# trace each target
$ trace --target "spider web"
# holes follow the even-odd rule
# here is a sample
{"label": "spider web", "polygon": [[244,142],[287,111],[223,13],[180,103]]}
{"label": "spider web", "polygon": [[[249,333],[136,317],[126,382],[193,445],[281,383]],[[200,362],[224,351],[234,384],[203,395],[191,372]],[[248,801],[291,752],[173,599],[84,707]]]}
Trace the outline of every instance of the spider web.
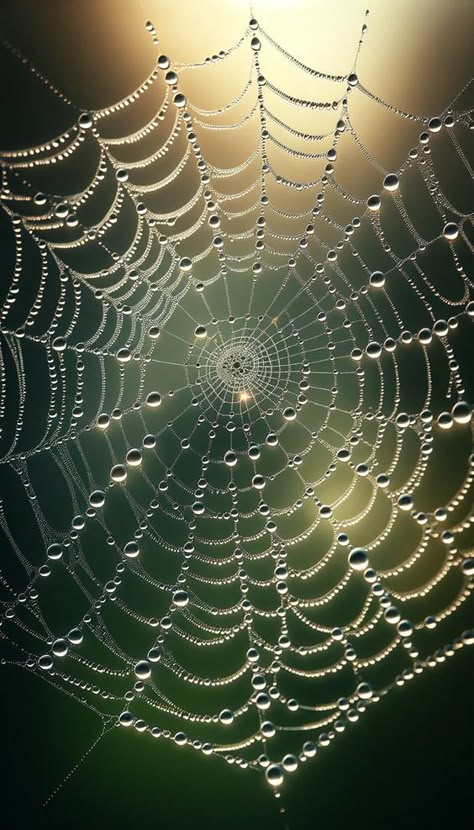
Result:
{"label": "spider web", "polygon": [[[468,272],[472,246],[469,134],[473,124],[465,102],[468,86],[435,118],[407,113],[376,96],[357,75],[367,26],[364,21],[348,72],[331,75],[300,62],[254,19],[231,47],[192,65],[161,56],[137,91],[106,108],[84,112],[9,42],[3,45],[68,111],[71,126],[42,145],[2,151],[2,230],[14,254],[1,308],[1,456],[5,481],[1,498],[3,662],[23,667],[96,712],[105,730],[126,726],[264,774],[277,795],[286,775],[333,743],[384,696],[474,642],[474,634],[456,627],[458,611],[472,593],[472,452],[468,341],[474,309]],[[419,137],[398,170],[386,170],[365,146],[355,125],[361,100],[385,117],[414,124]],[[240,93],[213,110],[200,107],[185,90],[190,75],[204,88],[207,76],[244,54],[245,73]],[[314,85],[314,97],[299,98],[271,78],[274,60]],[[346,158],[360,164],[374,188],[363,194],[340,183],[337,166]],[[236,135],[246,149],[250,133],[253,143],[243,161],[229,166],[211,162]],[[120,133],[120,116],[145,102],[152,115],[133,132]],[[87,182],[70,193],[71,163],[87,175]],[[146,21],[147,34],[158,47],[156,28]]]}

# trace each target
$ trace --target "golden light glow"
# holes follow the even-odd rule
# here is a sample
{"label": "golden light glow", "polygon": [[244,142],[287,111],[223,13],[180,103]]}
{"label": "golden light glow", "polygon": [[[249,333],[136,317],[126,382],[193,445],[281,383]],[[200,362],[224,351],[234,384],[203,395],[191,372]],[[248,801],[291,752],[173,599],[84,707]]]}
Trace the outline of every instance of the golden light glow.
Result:
{"label": "golden light glow", "polygon": [[240,393],[239,398],[240,402],[246,402],[251,399],[251,395],[249,392],[245,391],[244,391]]}

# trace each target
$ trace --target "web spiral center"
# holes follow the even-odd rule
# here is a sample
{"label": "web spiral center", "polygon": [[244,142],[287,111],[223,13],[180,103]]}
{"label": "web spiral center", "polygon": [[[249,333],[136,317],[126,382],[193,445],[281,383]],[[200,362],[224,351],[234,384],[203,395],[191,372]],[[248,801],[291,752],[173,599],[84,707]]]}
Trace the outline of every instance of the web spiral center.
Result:
{"label": "web spiral center", "polygon": [[215,371],[217,376],[228,390],[239,393],[244,393],[249,391],[257,379],[260,371],[264,368],[264,362],[257,346],[249,339],[238,341],[232,341],[220,350],[215,359]]}

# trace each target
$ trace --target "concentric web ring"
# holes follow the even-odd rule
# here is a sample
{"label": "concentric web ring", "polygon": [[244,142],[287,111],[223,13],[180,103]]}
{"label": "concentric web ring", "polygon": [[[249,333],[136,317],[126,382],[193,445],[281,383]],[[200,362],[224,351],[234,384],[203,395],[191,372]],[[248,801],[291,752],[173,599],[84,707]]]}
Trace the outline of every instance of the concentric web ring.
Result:
{"label": "concentric web ring", "polygon": [[[195,376],[193,387],[196,391],[196,404],[207,412],[218,409],[220,418],[234,417],[236,409],[251,418],[253,409],[264,410],[281,407],[282,402],[296,399],[298,390],[297,383],[303,379],[304,343],[295,329],[287,338],[284,332],[276,329],[273,321],[260,315],[258,320],[234,320],[228,341],[221,334],[222,322],[214,337],[207,340],[205,345],[194,348],[188,363],[188,378],[192,370]],[[193,363],[193,351],[197,351],[196,359]]]}
{"label": "concentric web ring", "polygon": [[[262,774],[278,796],[287,776],[331,745],[382,698],[474,643],[473,631],[458,625],[473,589],[472,374],[466,345],[472,335],[472,211],[469,84],[436,115],[414,115],[384,101],[359,80],[358,63],[367,29],[364,14],[348,72],[322,73],[298,58],[253,18],[231,47],[194,64],[178,64],[165,55],[154,56],[148,77],[124,99],[101,109],[84,111],[9,43],[3,46],[70,115],[69,127],[41,144],[2,151],[2,229],[14,253],[1,313],[2,432],[1,459],[5,474],[0,507],[2,539],[2,641],[6,662],[33,672],[96,713],[104,729],[130,728]],[[356,129],[361,102],[409,127],[414,141],[394,173],[371,154]],[[187,94],[186,78],[239,59],[241,88],[223,104],[204,106]],[[209,133],[222,138],[248,130],[254,141],[249,155],[223,168],[205,148]],[[282,61],[309,83],[307,97],[294,96],[272,79],[273,61]],[[86,159],[92,172],[86,184],[73,192],[67,165]],[[353,190],[339,165],[345,158],[368,172]],[[149,49],[159,46],[156,28],[146,22]],[[137,107],[136,123],[119,121],[123,110]],[[145,100],[153,114],[144,126],[139,104]],[[452,476],[441,474],[454,458]]]}

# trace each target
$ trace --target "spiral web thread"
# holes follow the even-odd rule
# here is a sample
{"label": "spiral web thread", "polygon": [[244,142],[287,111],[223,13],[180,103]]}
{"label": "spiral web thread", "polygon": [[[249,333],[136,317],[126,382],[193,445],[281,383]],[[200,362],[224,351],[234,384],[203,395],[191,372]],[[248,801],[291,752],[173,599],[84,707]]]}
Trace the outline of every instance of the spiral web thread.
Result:
{"label": "spiral web thread", "polygon": [[[162,55],[139,89],[105,109],[85,113],[10,44],[3,44],[71,113],[71,127],[40,147],[2,151],[2,225],[16,253],[1,310],[2,462],[6,483],[1,499],[3,663],[23,667],[96,712],[104,728],[129,727],[264,774],[277,793],[286,775],[323,750],[385,695],[473,643],[474,635],[455,627],[458,613],[472,592],[472,445],[467,362],[462,344],[474,313],[467,270],[472,252],[472,217],[464,195],[455,201],[444,165],[457,164],[465,181],[470,178],[468,87],[436,118],[408,114],[375,96],[357,77],[357,62],[367,28],[365,22],[349,73],[329,76],[301,63],[253,20],[234,46],[196,64],[174,64]],[[385,115],[419,124],[419,139],[397,172],[385,170],[364,146],[353,124],[351,102],[362,95]],[[218,109],[204,110],[182,93],[188,73],[212,71],[246,49],[250,70],[240,93]],[[199,145],[210,135],[232,136],[250,127],[258,138],[249,157],[230,169],[212,165]],[[328,92],[312,99],[296,98],[265,75],[266,56],[274,53]],[[86,185],[76,193],[42,192],[36,183],[87,152],[96,166]],[[377,176],[378,188],[362,197],[349,192],[337,181],[337,162],[350,145]],[[130,135],[113,136],[116,116],[144,99],[157,102],[151,119]],[[457,482],[439,503],[439,470],[453,452],[459,461]],[[308,133],[274,113],[281,101],[287,114],[307,112]],[[19,533],[14,504],[32,525],[27,542]],[[278,166],[289,157],[302,177],[282,177]],[[162,195],[175,188],[180,206],[163,211]],[[424,220],[412,210],[414,192],[424,205]],[[156,29],[147,21],[147,35],[158,45]],[[53,509],[57,497],[66,505],[59,518]]]}

